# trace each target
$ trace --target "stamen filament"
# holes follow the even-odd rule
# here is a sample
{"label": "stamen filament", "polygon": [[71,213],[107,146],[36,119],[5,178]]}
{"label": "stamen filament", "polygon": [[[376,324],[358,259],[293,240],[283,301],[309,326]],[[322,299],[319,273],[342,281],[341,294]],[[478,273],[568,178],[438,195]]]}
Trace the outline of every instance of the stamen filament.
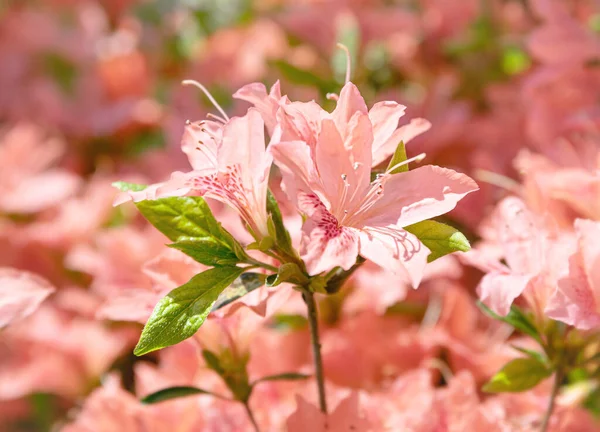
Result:
{"label": "stamen filament", "polygon": [[210,101],[223,116],[224,119],[229,120],[229,117],[223,109],[217,102],[211,94],[203,85],[198,82],[194,80],[184,80],[181,85],[191,85],[196,87],[202,91]]}
{"label": "stamen filament", "polygon": [[351,57],[350,52],[347,46],[343,44],[339,43],[337,43],[336,47],[344,51],[346,55],[346,62],[347,60],[346,67],[345,84],[346,84],[350,81],[351,75]]}

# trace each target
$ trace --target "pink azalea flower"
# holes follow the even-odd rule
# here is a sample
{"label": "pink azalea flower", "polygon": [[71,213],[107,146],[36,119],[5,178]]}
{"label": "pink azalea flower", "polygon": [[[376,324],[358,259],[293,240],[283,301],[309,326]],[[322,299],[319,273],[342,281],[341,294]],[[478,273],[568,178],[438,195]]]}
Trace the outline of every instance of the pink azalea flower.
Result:
{"label": "pink azalea flower", "polygon": [[131,199],[138,201],[172,196],[199,195],[215,199],[229,205],[237,211],[257,239],[268,235],[266,202],[269,173],[272,162],[270,154],[265,151],[264,123],[257,110],[252,109],[243,117],[235,117],[229,120],[223,111],[224,123],[213,121],[188,122],[182,141],[182,151],[187,155],[193,170],[187,173],[175,172],[168,181],[152,185],[143,191],[122,193],[117,199],[116,205]]}
{"label": "pink azalea flower", "polygon": [[64,149],[64,143],[57,139],[48,138],[41,129],[29,124],[20,124],[6,131],[0,135],[0,212],[15,213],[35,213],[53,206],[64,200],[74,193],[80,184],[80,180],[77,176],[62,169],[53,167],[61,157]]}
{"label": "pink azalea flower", "polygon": [[0,329],[15,321],[19,320],[28,316],[36,310],[39,306],[55,289],[47,281],[40,277],[31,273],[9,268],[0,268]]}
{"label": "pink azalea flower", "polygon": [[[429,251],[416,237],[404,230],[405,226],[446,213],[454,208],[457,202],[469,193],[477,190],[477,185],[468,176],[435,166],[426,166],[407,172],[392,175],[386,172],[371,183],[370,179],[372,162],[379,149],[374,149],[374,138],[381,129],[373,126],[382,123],[386,115],[391,116],[383,104],[379,108],[382,112],[374,116],[367,112],[366,106],[356,87],[350,82],[342,90],[336,109],[332,114],[312,120],[317,132],[314,146],[308,145],[306,141],[279,141],[277,134],[269,148],[283,174],[286,191],[307,219],[303,226],[302,256],[311,275],[326,271],[338,266],[348,270],[354,264],[359,254],[383,267],[405,275],[415,287],[420,281]],[[388,130],[392,133],[395,127],[393,120]]]}
{"label": "pink azalea flower", "polygon": [[[538,317],[543,316],[546,306],[555,292],[556,281],[567,272],[566,266],[567,258],[573,250],[573,243],[570,236],[552,232],[545,227],[543,221],[531,212],[521,200],[515,197],[508,197],[499,203],[492,224],[484,235],[489,241],[462,256],[468,263],[486,272],[478,287],[478,293],[481,300],[499,315],[506,315],[515,299],[522,295]],[[507,264],[499,262],[503,258]]]}
{"label": "pink azalea flower", "polygon": [[579,219],[574,223],[578,242],[576,251],[569,259],[569,274],[558,281],[558,292],[549,306],[547,312],[548,316],[584,330],[600,328],[600,244],[598,240],[600,233],[600,222]]}
{"label": "pink azalea flower", "polygon": [[[306,102],[290,102],[287,97],[281,95],[280,84],[276,81],[268,94],[264,85],[260,83],[253,83],[243,87],[235,93],[234,97],[251,103],[262,115],[271,137],[275,132],[275,126],[279,124],[281,136],[277,138],[282,141],[304,141],[314,150],[320,130],[322,119],[333,118],[340,133],[344,137],[351,131],[347,130],[352,115],[358,111],[367,112],[367,107],[358,90],[353,84],[348,84],[343,88],[338,101],[338,108],[331,114],[324,110],[314,101]],[[392,101],[377,102],[367,113],[371,124],[373,137],[371,166],[376,166],[383,162],[393,154],[399,142],[407,143],[419,135],[427,131],[432,126],[427,120],[420,118],[413,119],[408,124],[398,127],[399,119],[404,116],[406,107]]]}

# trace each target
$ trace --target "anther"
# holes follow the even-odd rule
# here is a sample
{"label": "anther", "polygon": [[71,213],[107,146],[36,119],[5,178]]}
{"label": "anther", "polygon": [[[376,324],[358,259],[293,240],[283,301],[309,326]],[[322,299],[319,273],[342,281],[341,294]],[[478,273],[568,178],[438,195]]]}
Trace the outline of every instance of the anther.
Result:
{"label": "anther", "polygon": [[190,124],[191,126],[191,122],[188,118],[186,121],[185,119],[185,124],[189,126]]}
{"label": "anther", "polygon": [[358,169],[361,164],[359,162],[355,162],[353,165],[353,169],[356,170]]}
{"label": "anther", "polygon": [[341,176],[342,180],[346,181],[347,180],[347,176],[346,174],[342,174]]}

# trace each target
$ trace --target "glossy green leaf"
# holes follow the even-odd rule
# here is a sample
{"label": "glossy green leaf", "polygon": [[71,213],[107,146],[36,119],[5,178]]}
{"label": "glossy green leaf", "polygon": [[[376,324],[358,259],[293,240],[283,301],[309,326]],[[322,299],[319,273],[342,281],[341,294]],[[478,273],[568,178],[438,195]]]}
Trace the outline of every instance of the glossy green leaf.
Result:
{"label": "glossy green leaf", "polygon": [[448,225],[432,220],[426,220],[406,227],[403,229],[415,235],[431,252],[428,258],[428,262],[431,262],[450,253],[461,251],[465,252],[470,250],[470,244],[466,237],[458,230]]}
{"label": "glossy green leaf", "polygon": [[181,251],[198,262],[208,266],[230,266],[235,265],[240,261],[233,250],[226,244],[222,241],[220,241],[213,237],[193,238],[182,238],[176,242],[168,245],[170,247]]}
{"label": "glossy green leaf", "polygon": [[206,390],[194,387],[186,386],[176,386],[163,389],[148,395],[140,400],[144,404],[152,404],[165,401],[194,395],[198,395],[202,394],[211,395],[216,397],[223,398],[223,396],[218,395]]}
{"label": "glossy green leaf", "polygon": [[265,275],[256,273],[248,272],[249,273],[244,273],[220,294],[213,306],[212,311],[217,310],[233,302],[264,285],[265,281]]}
{"label": "glossy green leaf", "polygon": [[236,267],[216,267],[194,276],[189,282],[175,289],[159,301],[143,330],[139,341],[134,351],[134,355],[141,355],[176,344],[192,336],[203,323],[219,296],[235,279],[241,275],[244,269]]}
{"label": "glossy green leaf", "polygon": [[[247,258],[242,247],[221,225],[215,218],[205,200],[201,197],[171,197],[152,200],[146,200],[136,203],[139,210],[148,221],[175,243],[171,245],[189,255],[200,262],[207,265],[226,265],[236,262],[234,258],[243,261]],[[206,247],[211,247],[209,253],[202,250]],[[210,258],[211,253],[215,253],[216,257]]]}
{"label": "glossy green leaf", "polygon": [[543,380],[553,374],[551,370],[544,363],[532,357],[520,358],[513,360],[505,365],[489,382],[484,385],[483,391],[492,393],[505,392],[519,392],[528,390],[534,387]]}
{"label": "glossy green leaf", "polygon": [[407,155],[404,142],[402,140],[398,145],[386,170],[386,171],[390,170],[390,174],[395,174],[409,171],[409,164],[405,164],[400,166],[396,166],[408,159]]}

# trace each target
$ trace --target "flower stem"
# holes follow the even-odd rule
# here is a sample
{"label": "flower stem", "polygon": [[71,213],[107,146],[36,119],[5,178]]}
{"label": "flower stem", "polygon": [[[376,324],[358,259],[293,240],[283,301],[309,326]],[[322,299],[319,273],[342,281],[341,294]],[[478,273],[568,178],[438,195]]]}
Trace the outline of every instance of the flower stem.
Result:
{"label": "flower stem", "polygon": [[561,370],[557,370],[555,373],[555,377],[554,382],[547,409],[542,420],[540,428],[540,432],[547,432],[550,422],[551,417],[555,407],[556,398],[558,394],[559,389],[563,379],[563,375]]}
{"label": "flower stem", "polygon": [[252,424],[254,429],[256,432],[260,432],[260,430],[255,418],[249,405],[248,401],[246,401],[242,403],[244,406],[249,419]]}
{"label": "flower stem", "polygon": [[303,298],[307,306],[309,324],[315,371],[318,389],[320,410],[327,415],[327,407],[325,389],[323,365],[321,353],[321,346],[319,337],[317,308],[313,292],[306,290],[303,293]]}

